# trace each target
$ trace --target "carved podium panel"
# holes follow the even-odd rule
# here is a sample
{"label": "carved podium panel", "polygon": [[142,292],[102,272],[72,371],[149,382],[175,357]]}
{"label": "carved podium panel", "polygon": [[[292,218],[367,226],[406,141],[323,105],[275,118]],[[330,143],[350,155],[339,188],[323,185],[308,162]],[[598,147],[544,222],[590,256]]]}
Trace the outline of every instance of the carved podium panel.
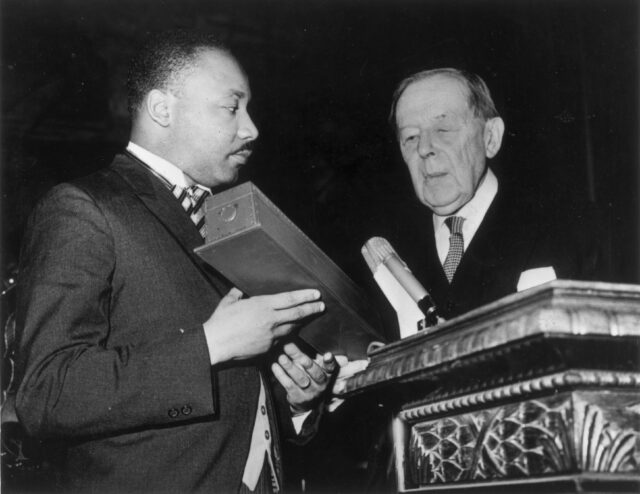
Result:
{"label": "carved podium panel", "polygon": [[577,282],[560,280],[505,298],[440,325],[435,331],[418,334],[383,347],[371,355],[370,367],[345,381],[344,397],[366,393],[394,408],[393,430],[398,491],[407,492],[640,492],[640,286]]}

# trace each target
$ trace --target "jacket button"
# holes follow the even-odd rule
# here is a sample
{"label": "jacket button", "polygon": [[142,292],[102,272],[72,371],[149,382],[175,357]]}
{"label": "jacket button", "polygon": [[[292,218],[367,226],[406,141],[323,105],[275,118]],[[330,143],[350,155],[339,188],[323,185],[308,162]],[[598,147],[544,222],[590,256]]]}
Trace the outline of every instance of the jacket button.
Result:
{"label": "jacket button", "polygon": [[170,408],[172,409],[169,409],[168,414],[170,418],[174,418],[178,417],[179,413],[180,413],[178,409],[174,408]]}
{"label": "jacket button", "polygon": [[190,405],[186,405],[182,407],[182,414],[186,416],[190,415],[192,412],[192,408]]}

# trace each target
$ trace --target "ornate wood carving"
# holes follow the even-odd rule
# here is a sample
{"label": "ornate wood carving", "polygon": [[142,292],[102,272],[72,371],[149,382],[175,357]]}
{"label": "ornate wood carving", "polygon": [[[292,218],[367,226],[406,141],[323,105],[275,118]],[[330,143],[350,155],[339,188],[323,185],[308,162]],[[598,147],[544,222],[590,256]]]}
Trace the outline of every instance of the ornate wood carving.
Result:
{"label": "ornate wood carving", "polygon": [[640,430],[637,410],[619,405],[635,400],[635,407],[640,403],[639,395],[630,393],[607,393],[606,403],[598,402],[596,393],[565,393],[414,423],[410,427],[406,456],[405,475],[406,489],[433,484],[519,478],[546,475],[571,473],[577,470],[592,472],[623,473],[640,473]]}
{"label": "ornate wood carving", "polygon": [[503,299],[445,323],[431,333],[415,335],[371,353],[368,369],[346,380],[344,396],[368,392],[395,409],[393,429],[398,488],[402,491],[447,492],[452,488],[489,493],[526,491],[597,492],[637,492],[640,487],[640,286],[558,281]]}

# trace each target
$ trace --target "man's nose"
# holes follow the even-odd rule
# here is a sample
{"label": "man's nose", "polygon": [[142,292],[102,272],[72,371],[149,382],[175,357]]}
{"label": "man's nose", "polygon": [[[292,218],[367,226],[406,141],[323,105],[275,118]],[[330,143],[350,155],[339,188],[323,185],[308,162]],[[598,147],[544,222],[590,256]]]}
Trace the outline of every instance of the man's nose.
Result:
{"label": "man's nose", "polygon": [[242,119],[240,123],[238,131],[238,135],[241,139],[250,141],[254,140],[258,137],[259,133],[257,128],[247,112]]}
{"label": "man's nose", "polygon": [[418,147],[418,152],[421,158],[427,158],[435,154],[433,146],[433,141],[431,133],[428,131],[424,131],[420,133]]}

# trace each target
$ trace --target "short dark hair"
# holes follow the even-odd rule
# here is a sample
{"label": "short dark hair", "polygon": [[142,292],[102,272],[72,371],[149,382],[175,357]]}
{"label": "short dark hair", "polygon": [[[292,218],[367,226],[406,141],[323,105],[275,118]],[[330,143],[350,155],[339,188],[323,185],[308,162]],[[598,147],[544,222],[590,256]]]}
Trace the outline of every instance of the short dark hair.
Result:
{"label": "short dark hair", "polygon": [[148,92],[154,89],[178,89],[187,70],[192,67],[198,56],[204,51],[214,49],[231,56],[230,50],[211,34],[179,29],[156,33],[151,36],[131,60],[127,77],[128,108],[130,115],[134,115]]}
{"label": "short dark hair", "polygon": [[418,72],[406,78],[400,82],[393,94],[389,121],[395,131],[397,131],[396,120],[396,113],[398,101],[404,92],[411,84],[434,76],[441,75],[449,76],[458,80],[466,86],[469,92],[469,96],[468,103],[475,116],[487,120],[499,116],[487,85],[479,75],[463,70],[452,68],[437,68]]}

